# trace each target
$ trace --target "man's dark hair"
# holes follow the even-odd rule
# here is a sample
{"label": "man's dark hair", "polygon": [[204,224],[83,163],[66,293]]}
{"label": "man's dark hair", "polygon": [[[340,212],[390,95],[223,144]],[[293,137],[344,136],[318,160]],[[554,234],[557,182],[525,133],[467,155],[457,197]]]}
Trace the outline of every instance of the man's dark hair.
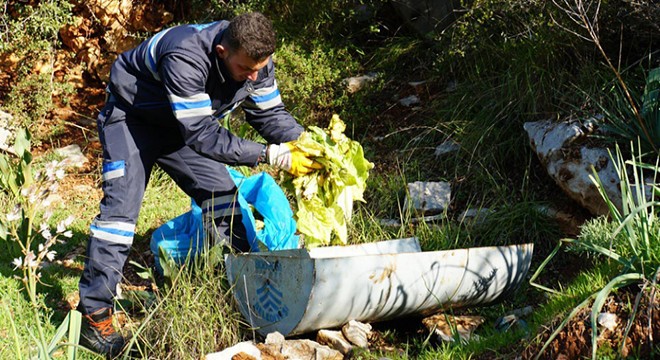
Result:
{"label": "man's dark hair", "polygon": [[271,21],[261,13],[257,12],[252,12],[236,16],[230,23],[223,36],[230,49],[235,51],[242,48],[248,56],[254,60],[261,61],[273,54],[275,50],[276,40],[275,33]]}

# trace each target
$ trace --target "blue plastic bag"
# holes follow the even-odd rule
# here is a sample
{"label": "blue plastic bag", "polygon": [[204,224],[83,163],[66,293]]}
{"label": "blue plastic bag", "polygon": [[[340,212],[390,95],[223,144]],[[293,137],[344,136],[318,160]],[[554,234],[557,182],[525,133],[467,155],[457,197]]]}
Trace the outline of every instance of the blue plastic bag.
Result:
{"label": "blue plastic bag", "polygon": [[[299,236],[295,235],[296,225],[290,205],[283,191],[271,176],[264,172],[248,177],[243,176],[240,172],[228,167],[229,172],[239,191],[237,196],[248,238],[252,251],[259,251],[258,241],[261,241],[269,251],[298,248]],[[160,271],[158,248],[162,247],[174,260],[178,264],[182,264],[190,253],[193,256],[203,249],[203,239],[204,233],[201,208],[191,198],[191,210],[175,218],[168,221],[155,230],[151,237],[150,248],[155,257],[157,267]],[[264,228],[257,232],[256,223],[250,204],[263,216]]]}
{"label": "blue plastic bag", "polygon": [[192,199],[191,204],[191,210],[168,221],[156,229],[151,237],[150,248],[155,258],[156,268],[162,273],[158,249],[160,246],[173,259],[176,264],[181,265],[189,255],[193,256],[202,250],[204,245],[203,238],[202,212],[200,207]]}
{"label": "blue plastic bag", "polygon": [[[269,250],[281,250],[298,248],[299,236],[295,235],[296,225],[290,205],[283,191],[271,176],[264,172],[249,177],[245,177],[239,172],[231,168],[227,168],[239,191],[238,200],[243,217],[243,223],[246,228],[252,251],[259,251],[257,240],[261,241]],[[262,215],[265,227],[257,232],[255,218],[249,206],[250,204]]]}

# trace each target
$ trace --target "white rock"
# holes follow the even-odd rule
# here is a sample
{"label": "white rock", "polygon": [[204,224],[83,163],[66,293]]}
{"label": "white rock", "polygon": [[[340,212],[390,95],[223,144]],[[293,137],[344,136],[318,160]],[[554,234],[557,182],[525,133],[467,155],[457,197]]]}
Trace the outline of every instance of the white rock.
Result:
{"label": "white rock", "polygon": [[414,95],[411,95],[399,100],[399,103],[404,106],[407,107],[411,107],[411,106],[420,104],[421,101],[420,100],[418,96]]}
{"label": "white rock", "polygon": [[63,161],[64,165],[68,167],[82,167],[88,160],[83,154],[79,145],[73,144],[54,150],[58,155],[65,158]]}
{"label": "white rock", "polygon": [[272,344],[276,345],[284,343],[285,339],[285,337],[280,333],[276,331],[268,334],[265,339],[265,344]]}
{"label": "white rock", "polygon": [[584,124],[575,121],[557,122],[547,120],[524,124],[524,128],[528,133],[532,147],[550,175],[565,193],[595,215],[602,215],[610,213],[608,208],[591,178],[594,170],[603,183],[603,188],[609,199],[620,209],[621,205],[621,197],[619,187],[619,179],[607,150],[603,148],[589,148],[585,146],[578,147],[574,144],[576,140],[583,138],[595,129],[595,120],[591,119]]}
{"label": "white rock", "polygon": [[445,154],[452,152],[457,151],[460,149],[460,145],[457,143],[453,141],[446,141],[436,147],[434,153],[435,157],[438,157]]}
{"label": "white rock", "polygon": [[617,319],[618,319],[616,314],[605,312],[603,312],[598,315],[597,320],[598,324],[606,328],[611,331],[613,332],[617,325]]}
{"label": "white rock", "polygon": [[343,360],[344,356],[340,352],[329,347],[318,343],[314,341],[305,339],[299,340],[288,340],[283,343],[280,351],[282,355],[286,356],[290,359],[338,360]]}
{"label": "white rock", "polygon": [[406,203],[410,205],[415,210],[423,212],[438,212],[447,209],[450,203],[451,191],[450,183],[444,182],[424,182],[418,181],[407,185],[408,191]]}
{"label": "white rock", "polygon": [[374,82],[377,78],[377,73],[368,73],[368,74],[344,79],[343,81],[349,93],[354,93],[363,88],[370,83]]}
{"label": "white rock", "polygon": [[355,320],[351,320],[341,328],[342,333],[347,340],[356,346],[363,348],[367,348],[369,344],[368,339],[372,329],[371,325],[359,322]]}
{"label": "white rock", "polygon": [[250,341],[246,341],[237,344],[231,347],[227,348],[222,351],[214,353],[208,354],[205,356],[204,360],[230,360],[236,355],[240,353],[244,353],[249,355],[253,357],[258,360],[262,359],[260,350],[256,347],[254,343]]}
{"label": "white rock", "polygon": [[486,220],[486,218],[491,214],[495,212],[488,208],[478,208],[480,209],[471,208],[465,210],[459,217],[459,221],[462,222],[466,221],[471,220],[475,223],[481,223]]}
{"label": "white rock", "polygon": [[323,329],[318,331],[316,339],[318,343],[326,345],[340,352],[345,355],[351,351],[353,347],[349,341],[344,337],[342,331],[327,330]]}

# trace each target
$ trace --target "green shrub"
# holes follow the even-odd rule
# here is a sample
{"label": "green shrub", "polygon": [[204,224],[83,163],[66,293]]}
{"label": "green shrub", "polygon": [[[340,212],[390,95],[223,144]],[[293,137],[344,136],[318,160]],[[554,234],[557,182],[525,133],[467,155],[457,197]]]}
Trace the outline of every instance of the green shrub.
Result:
{"label": "green shrub", "polygon": [[0,99],[3,104],[3,109],[13,114],[18,124],[31,130],[36,133],[36,127],[53,108],[53,93],[67,94],[73,90],[70,86],[56,81],[53,76],[53,64],[55,60],[55,50],[58,46],[58,31],[64,25],[71,22],[73,3],[63,0],[40,1],[35,5],[14,2],[5,7],[5,11],[9,10],[10,14],[0,26],[0,59],[8,59],[11,65],[4,70],[13,75],[14,80],[10,85],[11,90],[6,94],[0,93]]}
{"label": "green shrub", "polygon": [[295,43],[283,43],[277,50],[275,60],[277,64],[279,87],[281,88],[283,100],[290,111],[305,126],[313,125],[324,127],[328,125],[331,115],[338,110],[336,104],[342,101],[341,79],[347,72],[347,69],[358,67],[347,53],[340,50],[336,50],[322,44],[310,51],[305,50]]}

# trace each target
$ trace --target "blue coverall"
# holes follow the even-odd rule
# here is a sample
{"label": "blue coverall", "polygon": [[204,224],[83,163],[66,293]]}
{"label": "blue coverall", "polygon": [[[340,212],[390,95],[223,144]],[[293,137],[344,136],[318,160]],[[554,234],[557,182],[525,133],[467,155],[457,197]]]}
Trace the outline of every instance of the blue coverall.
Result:
{"label": "blue coverall", "polygon": [[91,224],[84,269],[79,283],[80,297],[79,310],[88,315],[99,309],[111,307],[133,239],[142,199],[154,164],[158,164],[202,209],[204,218],[214,224],[218,233],[240,251],[250,250],[235,194],[237,189],[224,164],[255,166],[265,145],[239,138],[219,125],[219,120],[239,106],[243,108],[246,120],[269,143],[281,143],[297,139],[303,129],[285,109],[275,79],[272,58],[260,72],[256,81],[235,82],[214,49],[220,42],[228,20],[200,25],[182,25],[163,30],[133,49],[121,54],[112,66],[106,104],[98,117],[97,124],[103,151],[103,198],[100,204],[100,212]]}

